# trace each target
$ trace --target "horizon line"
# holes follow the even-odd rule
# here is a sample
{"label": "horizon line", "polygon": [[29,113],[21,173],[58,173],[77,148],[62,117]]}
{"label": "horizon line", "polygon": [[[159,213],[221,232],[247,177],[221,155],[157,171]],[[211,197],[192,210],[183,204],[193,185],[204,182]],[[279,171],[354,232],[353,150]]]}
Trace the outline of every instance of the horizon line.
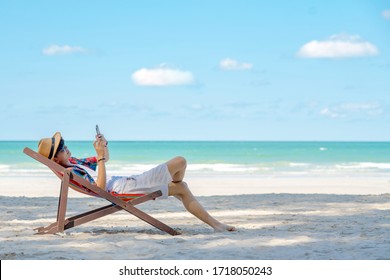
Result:
{"label": "horizon line", "polygon": [[[141,140],[126,140],[120,139],[122,140],[110,140],[107,142],[390,142],[390,140],[229,140],[231,139],[225,140],[205,140],[207,139],[199,140],[166,140],[162,139],[150,140],[145,139]],[[0,139],[0,142],[37,142],[40,141],[35,139],[33,140],[29,139],[19,140],[15,140]],[[74,139],[68,139],[65,141],[80,142],[89,142],[94,140],[92,139],[88,140]]]}

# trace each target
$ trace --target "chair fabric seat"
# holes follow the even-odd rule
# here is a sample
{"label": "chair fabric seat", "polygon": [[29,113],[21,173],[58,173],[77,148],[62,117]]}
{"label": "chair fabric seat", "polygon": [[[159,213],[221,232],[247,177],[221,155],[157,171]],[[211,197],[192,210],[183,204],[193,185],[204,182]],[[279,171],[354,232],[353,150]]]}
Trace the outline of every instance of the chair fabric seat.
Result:
{"label": "chair fabric seat", "polygon": [[[101,197],[95,193],[87,188],[81,185],[75,181],[74,180],[70,180],[69,185],[72,189],[83,194],[96,197]],[[126,202],[145,195],[146,194],[140,193],[128,193],[120,194],[113,192],[108,192],[113,196],[117,197]],[[63,174],[59,172],[54,172],[56,173],[58,177],[62,178]]]}

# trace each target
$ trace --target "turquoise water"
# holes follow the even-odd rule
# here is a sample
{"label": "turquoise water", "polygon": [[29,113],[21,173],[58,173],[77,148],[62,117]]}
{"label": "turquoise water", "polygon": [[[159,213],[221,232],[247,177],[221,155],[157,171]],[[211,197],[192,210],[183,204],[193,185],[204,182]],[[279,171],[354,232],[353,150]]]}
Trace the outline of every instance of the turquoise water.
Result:
{"label": "turquoise water", "polygon": [[[177,155],[186,156],[189,166],[189,171],[199,172],[246,173],[266,174],[279,172],[292,174],[297,173],[323,172],[327,173],[337,172],[352,173],[357,171],[364,172],[390,172],[390,142],[242,142],[172,141],[109,141],[111,167],[127,170],[131,170],[135,167],[150,166],[163,162]],[[35,161],[23,154],[22,149],[27,146],[37,151],[37,142],[29,141],[0,141],[0,174],[4,175],[8,172],[24,173],[42,169]],[[91,141],[66,141],[67,145],[74,157],[87,157],[95,154]]]}

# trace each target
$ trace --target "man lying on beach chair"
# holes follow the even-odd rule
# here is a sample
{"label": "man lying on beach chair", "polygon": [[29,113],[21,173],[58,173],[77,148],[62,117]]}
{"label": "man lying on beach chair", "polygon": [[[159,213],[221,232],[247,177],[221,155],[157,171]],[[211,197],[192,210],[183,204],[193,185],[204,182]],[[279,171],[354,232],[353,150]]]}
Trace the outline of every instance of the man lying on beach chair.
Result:
{"label": "man lying on beach chair", "polygon": [[[136,216],[154,226],[173,235],[179,233],[133,206],[137,204],[155,198],[166,198],[173,195],[180,200],[189,212],[210,226],[216,231],[235,231],[234,227],[219,222],[208,213],[195,198],[184,181],[183,181],[186,169],[186,160],[182,157],[176,157],[150,170],[138,175],[126,176],[107,176],[105,164],[108,159],[108,144],[103,135],[97,135],[93,144],[98,156],[84,159],[73,158],[59,131],[50,138],[42,138],[38,145],[38,154],[28,148],[24,149],[25,153],[46,165],[62,179],[60,199],[57,218],[57,222],[45,228],[39,228],[37,233],[54,233],[62,231],[82,223],[113,213],[122,209]],[[87,194],[105,198],[113,204],[65,220],[66,202],[68,187]],[[134,199],[130,193],[140,197]],[[139,194],[147,194],[142,196]]]}

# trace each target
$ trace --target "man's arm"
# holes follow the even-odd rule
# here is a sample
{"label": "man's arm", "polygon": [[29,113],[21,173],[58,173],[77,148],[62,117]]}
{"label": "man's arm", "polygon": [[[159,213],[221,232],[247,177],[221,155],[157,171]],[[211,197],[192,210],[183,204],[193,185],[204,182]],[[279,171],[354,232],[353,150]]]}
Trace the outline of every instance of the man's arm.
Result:
{"label": "man's arm", "polygon": [[107,144],[104,149],[104,152],[105,162],[108,162],[109,158],[109,150]]}

